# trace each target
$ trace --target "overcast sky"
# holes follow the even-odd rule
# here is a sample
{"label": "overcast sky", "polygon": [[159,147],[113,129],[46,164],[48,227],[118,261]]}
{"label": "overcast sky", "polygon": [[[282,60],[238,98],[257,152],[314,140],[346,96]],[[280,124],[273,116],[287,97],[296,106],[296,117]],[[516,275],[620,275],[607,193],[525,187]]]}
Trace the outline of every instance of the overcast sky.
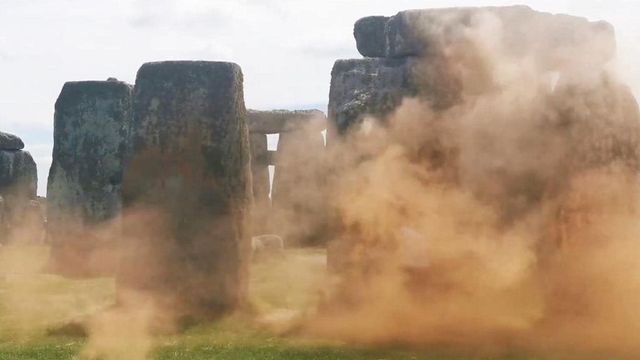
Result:
{"label": "overcast sky", "polygon": [[358,18],[369,15],[391,15],[403,9],[434,7],[526,4],[538,10],[567,13],[586,17],[592,20],[607,20],[616,27],[621,65],[636,93],[640,92],[640,0],[553,0],[507,1],[423,0],[332,0],[317,1],[295,0],[0,0],[0,130],[14,133],[22,137],[38,164],[39,194],[44,194],[51,159],[54,103],[65,81],[116,78],[132,83],[141,64],[149,61],[186,59],[234,61],[242,66],[245,80],[245,100],[248,108],[264,109],[283,108],[291,109],[317,107],[326,112],[331,68],[335,59],[359,57],[352,34],[353,24]]}

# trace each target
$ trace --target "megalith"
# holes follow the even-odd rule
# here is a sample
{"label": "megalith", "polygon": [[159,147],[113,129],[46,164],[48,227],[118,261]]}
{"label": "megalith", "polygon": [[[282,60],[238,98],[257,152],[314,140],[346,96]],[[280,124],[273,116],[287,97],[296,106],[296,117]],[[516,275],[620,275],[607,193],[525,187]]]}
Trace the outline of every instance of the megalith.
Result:
{"label": "megalith", "polygon": [[13,203],[36,198],[37,184],[37,173],[36,164],[31,155],[28,151],[14,149],[12,150],[0,150],[0,192],[8,203],[7,206],[11,208]]}
{"label": "megalith", "polygon": [[526,6],[507,6],[503,7],[476,7],[408,10],[400,12],[393,16],[373,16],[362,18],[355,23],[353,32],[357,49],[366,58],[360,59],[338,60],[333,67],[329,103],[329,116],[338,134],[344,134],[346,130],[367,116],[372,116],[382,120],[400,105],[404,97],[417,97],[427,101],[435,111],[444,110],[459,103],[463,89],[457,71],[451,68],[451,54],[456,48],[465,46],[465,35],[481,22],[488,24],[499,24],[504,30],[495,43],[508,56],[516,60],[532,62],[541,71],[571,72],[576,67],[588,69],[601,67],[615,57],[616,47],[614,27],[605,22],[592,22],[584,18],[536,11]]}
{"label": "megalith", "polygon": [[198,61],[168,61],[143,64],[137,74],[133,102],[133,153],[127,169],[124,190],[125,217],[123,254],[117,276],[118,295],[122,298],[131,292],[150,297],[159,307],[178,319],[213,317],[238,306],[245,300],[248,284],[248,260],[250,256],[250,211],[252,194],[250,152],[243,92],[243,76],[240,67],[234,63]]}
{"label": "megalith", "polygon": [[5,233],[3,237],[7,242],[13,224],[20,220],[24,212],[28,207],[30,201],[36,199],[37,185],[37,169],[36,164],[29,152],[23,150],[24,144],[20,138],[11,134],[0,132],[0,195],[3,199],[3,220]]}
{"label": "megalith", "polygon": [[329,97],[328,116],[333,123],[333,130],[342,135],[350,128],[358,123],[367,115],[383,116],[388,114],[399,106],[405,96],[414,96],[417,92],[417,88],[413,81],[412,72],[414,60],[408,59],[364,58],[366,59],[359,59],[337,60],[333,67]]}
{"label": "megalith", "polygon": [[548,69],[561,66],[554,54],[558,48],[579,48],[582,53],[593,55],[583,60],[602,65],[615,56],[615,33],[613,27],[605,22],[591,22],[584,18],[560,14],[554,14],[536,11],[527,6],[517,5],[500,7],[473,7],[405,10],[389,17],[381,16],[371,16],[360,19],[354,25],[354,35],[358,51],[365,57],[381,58],[434,57],[440,56],[449,46],[460,40],[463,33],[478,21],[499,22],[504,29],[508,29],[498,40],[511,55],[519,56],[533,50],[536,63]]}
{"label": "megalith", "polygon": [[269,154],[266,134],[254,133],[250,133],[252,182],[254,206],[253,209],[253,235],[266,234],[269,224],[270,200],[270,180],[268,167],[269,165]]}
{"label": "megalith", "polygon": [[274,216],[274,231],[283,237],[287,245],[322,245],[325,241],[326,200],[327,196],[325,187],[324,158],[325,143],[321,130],[325,124],[325,117],[322,113],[318,125],[280,133],[277,152],[275,156],[276,167],[274,177],[272,191],[272,200]]}
{"label": "megalith", "polygon": [[[358,51],[366,58],[336,61],[332,71],[329,104],[329,119],[331,123],[328,145],[351,140],[347,133],[358,128],[364,119],[372,119],[384,126],[407,98],[425,108],[434,116],[423,116],[425,129],[433,118],[447,122],[448,115],[473,104],[476,99],[487,96],[500,87],[500,71],[509,66],[534,73],[541,79],[550,80],[540,89],[550,110],[543,116],[535,117],[543,123],[539,126],[562,139],[557,162],[558,172],[567,172],[567,176],[561,176],[556,172],[555,182],[544,176],[532,176],[530,171],[514,166],[506,172],[504,164],[497,172],[495,167],[475,164],[477,184],[466,184],[477,198],[496,207],[500,220],[506,224],[527,213],[538,200],[549,194],[560,194],[571,172],[614,162],[633,169],[638,163],[638,109],[629,91],[619,88],[613,79],[604,75],[606,66],[616,55],[615,31],[610,24],[567,15],[538,12],[526,6],[505,6],[406,10],[391,16],[373,16],[362,18],[355,23],[353,33]],[[442,144],[434,137],[424,137],[413,155],[416,161],[441,169],[443,157],[451,157],[451,178],[459,172],[455,161],[459,148]],[[349,238],[351,230],[341,228],[341,216],[336,216],[330,227],[335,232],[336,250],[329,249],[329,263],[339,264],[348,248],[340,237]],[[526,156],[537,157],[536,145],[542,147],[550,137],[533,135],[529,142]],[[481,157],[499,163],[495,156],[488,155]],[[485,186],[485,180],[493,186]]]}
{"label": "megalith", "polygon": [[116,260],[114,256],[116,235],[113,230],[102,234],[96,230],[100,226],[105,226],[119,217],[121,210],[121,192],[125,163],[130,141],[131,111],[131,85],[118,81],[81,81],[65,83],[55,105],[54,128],[54,146],[47,191],[48,215],[48,235],[52,245],[50,271],[68,275],[79,276],[113,273]]}
{"label": "megalith", "polygon": [[[323,192],[315,185],[319,182],[312,173],[322,177],[319,170],[321,165],[324,143],[322,132],[326,127],[326,116],[320,110],[270,110],[266,111],[248,110],[247,115],[248,126],[251,136],[255,207],[254,235],[266,234],[270,232],[284,237],[287,244],[305,245],[305,239],[318,237],[314,236],[301,236],[297,231],[295,235],[289,230],[306,228],[305,234],[317,234],[317,229],[303,224],[309,223],[308,215],[303,212],[296,213],[291,199],[295,198],[305,203],[305,208],[318,210],[318,204],[313,198],[302,199],[301,192],[310,192],[319,197]],[[278,151],[269,151],[266,142],[266,134],[279,134]],[[274,185],[270,187],[268,165],[275,166]],[[278,202],[274,203],[276,186],[278,189]],[[292,182],[295,177],[299,183]],[[271,189],[271,198],[268,197]],[[304,174],[308,176],[295,176]]]}

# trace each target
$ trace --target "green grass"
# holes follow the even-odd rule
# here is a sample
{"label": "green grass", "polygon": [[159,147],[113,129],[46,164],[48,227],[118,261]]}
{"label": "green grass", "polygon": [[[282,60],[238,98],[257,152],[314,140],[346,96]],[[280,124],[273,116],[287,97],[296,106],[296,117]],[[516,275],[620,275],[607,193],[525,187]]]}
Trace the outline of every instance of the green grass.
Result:
{"label": "green grass", "polygon": [[[320,249],[287,250],[284,255],[264,258],[253,263],[250,296],[255,314],[236,314],[214,323],[194,327],[178,335],[158,336],[151,339],[149,358],[158,359],[328,359],[376,359],[402,360],[406,359],[451,360],[491,359],[510,360],[541,359],[519,355],[483,356],[463,355],[445,351],[413,351],[405,349],[367,349],[307,339],[297,335],[282,335],[284,330],[276,325],[313,308],[320,296],[325,273],[325,252]],[[48,249],[42,246],[20,247],[0,246],[0,360],[71,359],[86,359],[85,352],[91,340],[82,336],[52,335],[51,330],[66,325],[82,322],[112,305],[114,301],[115,288],[113,279],[70,280],[40,272],[48,257]],[[119,354],[115,356],[105,357],[99,359],[142,360],[142,358]]]}

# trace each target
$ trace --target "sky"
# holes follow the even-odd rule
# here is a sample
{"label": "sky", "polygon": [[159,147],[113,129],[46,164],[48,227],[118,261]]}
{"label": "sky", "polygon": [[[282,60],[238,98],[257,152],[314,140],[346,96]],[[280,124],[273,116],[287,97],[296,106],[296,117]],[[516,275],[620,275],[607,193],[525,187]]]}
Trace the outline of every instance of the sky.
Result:
{"label": "sky", "polygon": [[134,84],[137,69],[145,62],[165,60],[203,60],[236,62],[243,68],[245,101],[248,108],[267,110],[315,108],[326,111],[332,65],[336,59],[361,57],[356,49],[352,33],[354,21],[362,17],[372,15],[392,15],[402,10],[421,8],[526,4],[537,10],[583,16],[593,20],[606,20],[615,26],[618,40],[619,66],[637,95],[640,91],[640,0],[523,0],[519,1],[419,0],[330,0],[319,1],[288,0],[0,0],[0,130],[21,136],[38,165],[39,194],[44,196],[53,145],[53,123],[54,103],[65,81],[118,79]]}

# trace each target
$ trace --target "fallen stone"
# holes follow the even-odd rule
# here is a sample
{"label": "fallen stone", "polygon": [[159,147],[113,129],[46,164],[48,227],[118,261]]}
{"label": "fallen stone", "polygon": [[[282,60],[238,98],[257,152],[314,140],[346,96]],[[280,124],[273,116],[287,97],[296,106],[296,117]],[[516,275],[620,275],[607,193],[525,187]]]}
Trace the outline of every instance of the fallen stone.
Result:
{"label": "fallen stone", "polygon": [[129,291],[140,292],[154,299],[159,307],[180,318],[201,319],[214,317],[235,308],[245,301],[248,287],[248,268],[251,250],[249,228],[252,195],[250,149],[243,93],[243,76],[239,66],[232,63],[196,61],[170,61],[144,64],[138,71],[134,93],[133,154],[125,180],[124,200],[130,214],[124,220],[126,242],[117,277],[118,295],[122,296]]}
{"label": "fallen stone", "polygon": [[123,82],[113,81],[83,81],[65,83],[55,106],[54,139],[53,159],[49,174],[47,194],[49,211],[48,222],[49,237],[52,245],[50,271],[67,275],[101,275],[112,273],[116,269],[95,269],[89,254],[96,247],[110,239],[95,239],[93,228],[116,218],[121,214],[121,191],[126,158],[129,150],[131,118],[131,86]]}
{"label": "fallen stone", "polygon": [[0,150],[21,150],[24,148],[24,144],[22,140],[18,136],[8,133],[0,132]]}
{"label": "fallen stone", "polygon": [[284,249],[284,243],[283,239],[279,236],[274,234],[266,234],[252,237],[252,251],[254,256],[259,256],[265,254],[276,254],[281,253]]}

